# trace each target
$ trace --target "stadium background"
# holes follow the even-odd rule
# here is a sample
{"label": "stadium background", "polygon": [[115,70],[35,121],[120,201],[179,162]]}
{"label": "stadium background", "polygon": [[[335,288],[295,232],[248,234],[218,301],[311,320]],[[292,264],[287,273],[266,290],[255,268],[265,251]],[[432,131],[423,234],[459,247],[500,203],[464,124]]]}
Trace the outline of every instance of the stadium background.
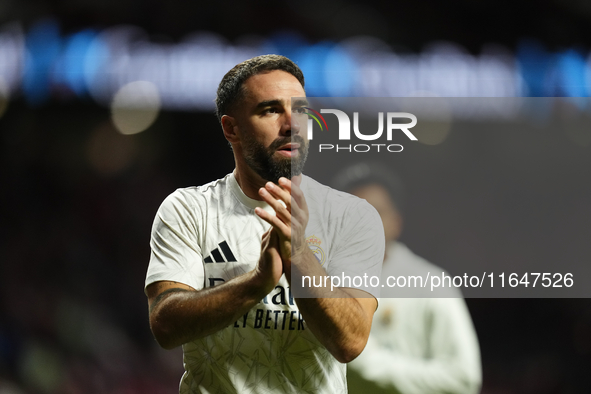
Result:
{"label": "stadium background", "polygon": [[[246,1],[201,3],[141,1],[2,1],[0,11],[0,393],[154,393],[175,392],[182,368],[180,352],[159,350],[149,332],[146,301],[142,291],[149,251],[148,240],[153,216],[162,199],[177,187],[200,184],[222,176],[232,169],[232,156],[212,112],[210,90],[229,67],[242,59],[271,49],[295,58],[309,76],[308,94],[355,94],[362,87],[367,95],[385,95],[367,80],[369,73],[385,75],[392,60],[407,72],[426,58],[428,79],[415,75],[413,89],[443,95],[588,96],[587,71],[591,40],[591,6],[581,1],[453,1],[449,2],[417,1],[407,4],[344,1],[280,3]],[[591,391],[591,304],[588,299],[467,299],[481,345],[484,376],[483,393],[582,393]],[[398,169],[415,198],[408,208],[409,221],[403,238],[416,252],[441,265],[457,253],[479,258],[486,252],[476,234],[428,197],[435,191],[474,202],[465,215],[478,212],[478,193],[471,198],[469,187],[445,188],[441,179],[463,185],[454,175],[437,173],[445,149],[458,149],[465,153],[482,141],[454,145],[451,139],[422,152],[423,164]],[[575,182],[557,192],[541,180],[532,192],[555,191],[547,202],[560,226],[576,224],[572,243],[556,242],[566,258],[589,258],[589,210]],[[184,46],[195,45],[194,61],[202,67],[196,81],[175,81],[175,73],[154,75],[153,84],[127,85],[137,80],[147,80],[151,71],[133,63],[134,56],[149,63]],[[114,45],[128,36],[120,32],[132,32],[130,63],[86,51],[94,43]],[[492,150],[481,166],[491,169],[528,165],[524,180],[540,163]],[[576,153],[584,175],[589,175],[589,139],[583,135],[563,157]],[[369,45],[379,54],[379,69],[347,54],[350,49],[366,50]],[[343,66],[340,81],[325,82],[320,69],[334,60]],[[537,242],[521,232],[524,243],[513,242],[508,253],[523,257]],[[465,69],[476,82],[462,89],[460,72],[450,84],[446,73]],[[123,85],[131,87],[119,107],[110,101]],[[93,68],[90,59],[102,59],[108,73]],[[474,60],[492,66],[474,69]],[[491,69],[493,84],[478,84],[488,78]],[[518,185],[507,183],[508,195]],[[583,255],[569,255],[573,248]],[[464,240],[450,246],[449,240]]]}

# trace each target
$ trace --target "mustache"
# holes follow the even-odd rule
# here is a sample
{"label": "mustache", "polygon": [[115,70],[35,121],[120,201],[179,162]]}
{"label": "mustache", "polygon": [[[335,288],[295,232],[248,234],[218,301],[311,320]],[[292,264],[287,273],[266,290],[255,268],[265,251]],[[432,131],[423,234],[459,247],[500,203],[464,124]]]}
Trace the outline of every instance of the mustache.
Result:
{"label": "mustache", "polygon": [[292,143],[296,143],[303,147],[304,146],[306,145],[306,141],[299,135],[294,135],[290,137],[287,137],[279,138],[272,142],[269,147],[269,150],[274,151],[278,149],[280,147],[286,144]]}

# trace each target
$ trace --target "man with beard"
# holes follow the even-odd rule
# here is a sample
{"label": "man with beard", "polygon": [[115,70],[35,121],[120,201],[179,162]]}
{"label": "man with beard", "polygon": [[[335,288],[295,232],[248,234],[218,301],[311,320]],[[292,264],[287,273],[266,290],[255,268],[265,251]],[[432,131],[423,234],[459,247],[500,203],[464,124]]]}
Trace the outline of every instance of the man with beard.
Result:
{"label": "man with beard", "polygon": [[[275,55],[265,55],[240,63],[226,74],[219,85],[216,102],[218,115],[225,137],[232,146],[236,169],[224,178],[199,187],[180,189],[171,194],[160,207],[152,228],[151,253],[145,289],[149,304],[151,329],[158,343],[165,349],[183,345],[185,371],[180,386],[180,393],[223,392],[248,392],[261,393],[294,392],[335,393],[346,392],[345,365],[362,351],[366,343],[377,302],[373,289],[349,283],[343,287],[331,287],[330,277],[379,276],[384,253],[383,228],[377,211],[365,201],[329,188],[301,174],[308,151],[307,137],[300,126],[306,124],[304,78],[300,69],[289,59]],[[308,287],[302,283],[307,277]],[[317,286],[324,279],[324,286]]]}

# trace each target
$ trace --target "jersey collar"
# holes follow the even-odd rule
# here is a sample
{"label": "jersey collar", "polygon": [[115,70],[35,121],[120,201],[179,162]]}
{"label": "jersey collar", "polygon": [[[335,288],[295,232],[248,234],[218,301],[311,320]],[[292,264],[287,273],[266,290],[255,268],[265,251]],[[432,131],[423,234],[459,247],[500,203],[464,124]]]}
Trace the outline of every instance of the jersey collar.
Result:
{"label": "jersey collar", "polygon": [[265,202],[253,199],[244,194],[237,181],[235,177],[234,172],[232,172],[229,177],[229,184],[233,195],[244,205],[253,210],[257,207],[259,207],[270,213],[274,213],[273,208]]}

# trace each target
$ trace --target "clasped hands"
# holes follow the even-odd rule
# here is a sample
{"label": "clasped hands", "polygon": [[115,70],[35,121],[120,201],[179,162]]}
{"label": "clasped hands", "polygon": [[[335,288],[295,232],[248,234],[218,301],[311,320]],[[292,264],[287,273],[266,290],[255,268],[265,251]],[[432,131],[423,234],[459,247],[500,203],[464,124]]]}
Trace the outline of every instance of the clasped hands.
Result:
{"label": "clasped hands", "polygon": [[305,241],[305,232],[308,221],[308,207],[301,189],[289,179],[282,177],[277,184],[268,181],[259,191],[260,197],[274,209],[275,215],[260,208],[255,208],[255,214],[272,226],[262,237],[261,259],[258,268],[261,274],[272,276],[276,283],[284,272],[289,282],[291,278],[291,264],[294,257],[306,252],[310,252]]}

